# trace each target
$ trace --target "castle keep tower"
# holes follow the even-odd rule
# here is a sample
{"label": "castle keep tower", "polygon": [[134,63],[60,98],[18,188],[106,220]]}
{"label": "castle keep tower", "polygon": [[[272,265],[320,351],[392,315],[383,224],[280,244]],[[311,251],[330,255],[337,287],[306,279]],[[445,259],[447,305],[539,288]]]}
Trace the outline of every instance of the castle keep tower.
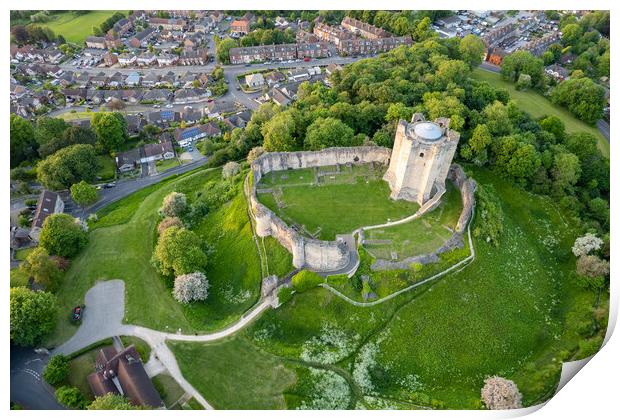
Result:
{"label": "castle keep tower", "polygon": [[421,112],[413,115],[411,123],[401,120],[399,121],[396,132],[394,146],[392,150],[389,167],[383,179],[389,183],[391,191],[391,198],[417,202],[422,205],[441,187],[443,187],[460,137],[459,133],[449,129],[450,118],[438,118],[434,122],[426,121]]}

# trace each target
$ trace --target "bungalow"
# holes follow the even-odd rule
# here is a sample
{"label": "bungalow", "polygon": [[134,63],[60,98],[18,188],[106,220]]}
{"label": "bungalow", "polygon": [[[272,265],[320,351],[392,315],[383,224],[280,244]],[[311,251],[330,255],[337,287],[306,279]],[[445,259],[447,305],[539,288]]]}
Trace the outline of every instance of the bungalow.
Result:
{"label": "bungalow", "polygon": [[174,137],[176,142],[182,147],[186,147],[195,141],[207,137],[212,137],[221,135],[221,131],[217,125],[212,122],[207,123],[207,124],[195,127],[185,128],[177,128],[174,132]]}
{"label": "bungalow", "polygon": [[38,241],[41,229],[45,220],[49,215],[64,212],[64,202],[57,193],[47,190],[43,190],[39,197],[32,224],[30,233],[30,237],[35,241]]}
{"label": "bungalow", "polygon": [[308,70],[309,69],[304,68],[295,68],[297,69],[292,69],[287,72],[288,74],[289,80],[291,80],[295,82],[302,80],[308,80],[312,77],[311,76]]}
{"label": "bungalow", "polygon": [[138,115],[126,115],[125,118],[127,122],[127,129],[130,135],[136,135],[140,133],[147,122],[143,118]]}
{"label": "bungalow", "polygon": [[143,102],[168,102],[172,94],[170,90],[166,89],[149,89],[144,92],[142,99]]}
{"label": "bungalow", "polygon": [[263,75],[260,73],[255,73],[253,74],[249,74],[245,76],[245,82],[248,87],[253,88],[258,88],[263,86],[265,81]]}
{"label": "bungalow", "polygon": [[198,122],[203,117],[203,113],[201,111],[188,106],[181,112],[181,120],[187,123],[193,124],[194,123]]}
{"label": "bungalow", "polygon": [[266,94],[267,98],[271,100],[275,103],[280,106],[286,106],[291,103],[292,99],[286,94],[285,94],[283,90],[274,87]]}
{"label": "bungalow", "polygon": [[176,74],[174,72],[170,71],[169,72],[162,76],[161,76],[160,80],[156,84],[156,86],[168,86],[173,87],[178,85],[176,78]]}
{"label": "bungalow", "polygon": [[131,149],[130,151],[118,153],[115,159],[117,168],[119,172],[123,173],[135,170],[136,168],[136,163],[140,161],[140,149]]}
{"label": "bungalow", "polygon": [[121,99],[125,102],[132,104],[136,104],[140,102],[142,100],[143,96],[143,92],[142,90],[132,89],[126,89],[119,91],[120,95],[120,99]]}
{"label": "bungalow", "polygon": [[95,363],[95,372],[89,375],[87,379],[92,392],[95,397],[103,396],[109,393],[124,395],[131,404],[138,406],[147,406],[153,408],[163,408],[164,404],[144,368],[139,354],[133,344],[119,353],[112,347],[105,347],[98,352]]}
{"label": "bungalow", "polygon": [[217,118],[222,119],[222,115],[232,113],[236,111],[237,109],[234,103],[227,101],[214,101],[208,103],[206,109],[207,107],[207,116],[210,118]]}
{"label": "bungalow", "polygon": [[239,114],[236,114],[223,119],[223,121],[230,130],[232,130],[236,128],[244,128],[247,124],[248,121]]}
{"label": "bungalow", "polygon": [[87,48],[102,49],[106,49],[106,44],[105,39],[104,37],[90,36],[85,39],[85,44]]}
{"label": "bungalow", "polygon": [[160,80],[160,76],[154,72],[150,72],[143,77],[141,82],[142,86],[147,87],[152,87]]}
{"label": "bungalow", "polygon": [[174,103],[179,104],[191,103],[200,101],[201,99],[205,99],[209,97],[211,92],[207,89],[195,88],[191,88],[187,89],[180,89],[175,92],[174,97]]}
{"label": "bungalow", "polygon": [[141,80],[140,74],[136,72],[133,72],[129,74],[125,80],[125,85],[128,86],[135,86],[139,84],[140,84],[140,78]]}
{"label": "bungalow", "polygon": [[140,163],[146,163],[159,160],[166,160],[171,159],[175,157],[175,153],[174,148],[171,142],[164,142],[166,143],[147,144],[142,147]]}
{"label": "bungalow", "polygon": [[194,28],[195,32],[199,32],[204,33],[211,31],[216,25],[217,24],[215,20],[212,16],[207,16],[195,24]]}
{"label": "bungalow", "polygon": [[123,86],[126,77],[121,73],[117,72],[113,74],[113,75],[109,77],[108,82],[108,86],[116,88],[117,87]]}
{"label": "bungalow", "polygon": [[162,110],[158,111],[152,112],[148,114],[147,119],[150,124],[160,125],[164,126],[169,125],[170,122],[176,122],[180,121],[180,113],[170,110]]}
{"label": "bungalow", "polygon": [[97,87],[101,87],[106,86],[107,82],[108,82],[108,78],[105,73],[101,72],[96,75],[90,79],[91,86],[92,85]]}
{"label": "bungalow", "polygon": [[264,76],[264,78],[269,86],[274,86],[272,85],[278,84],[286,80],[286,77],[281,72],[277,71],[273,71],[268,73]]}
{"label": "bungalow", "polygon": [[86,99],[87,91],[85,88],[72,88],[68,89],[62,89],[61,92],[65,97],[67,103],[71,102],[78,102]]}
{"label": "bungalow", "polygon": [[90,82],[91,76],[89,73],[85,72],[79,75],[76,79],[76,83],[78,87],[83,88],[84,88],[88,87]]}

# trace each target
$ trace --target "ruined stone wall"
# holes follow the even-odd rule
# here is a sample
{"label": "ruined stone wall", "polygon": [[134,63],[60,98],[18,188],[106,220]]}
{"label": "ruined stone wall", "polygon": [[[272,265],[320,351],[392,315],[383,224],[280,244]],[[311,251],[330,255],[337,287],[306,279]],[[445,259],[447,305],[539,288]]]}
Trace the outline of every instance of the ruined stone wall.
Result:
{"label": "ruined stone wall", "polygon": [[293,255],[293,265],[297,268],[305,268],[319,272],[327,272],[339,270],[347,266],[351,260],[351,251],[341,240],[331,241],[325,241],[307,238],[288,225],[268,208],[258,201],[256,194],[256,187],[264,174],[274,171],[341,164],[356,164],[377,162],[387,166],[390,158],[390,149],[373,146],[368,147],[332,148],[317,151],[266,153],[262,155],[253,162],[251,166],[253,181],[249,197],[253,215],[256,222],[256,232],[259,237],[272,236]]}
{"label": "ruined stone wall", "polygon": [[460,165],[452,164],[448,173],[448,177],[459,189],[461,193],[463,208],[454,231],[463,234],[470,220],[473,211],[473,207],[475,204],[475,197],[474,195],[476,187],[476,182],[472,179],[468,178]]}

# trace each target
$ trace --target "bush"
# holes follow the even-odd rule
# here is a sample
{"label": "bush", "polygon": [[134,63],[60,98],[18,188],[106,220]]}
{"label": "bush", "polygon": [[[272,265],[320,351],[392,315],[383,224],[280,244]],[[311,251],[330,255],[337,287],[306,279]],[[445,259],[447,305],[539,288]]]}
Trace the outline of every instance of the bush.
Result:
{"label": "bush", "polygon": [[76,409],[84,409],[86,405],[86,400],[78,388],[74,387],[64,386],[59,388],[55,391],[55,395],[57,399],[60,403],[66,407]]}
{"label": "bush", "polygon": [[152,262],[157,270],[164,276],[178,276],[204,270],[207,263],[207,257],[202,249],[202,243],[199,237],[193,232],[184,228],[174,226],[165,230],[161,236],[153,253]]}
{"label": "bush", "polygon": [[183,223],[182,222],[179,218],[175,216],[176,217],[166,217],[159,223],[157,228],[158,232],[158,235],[161,235],[168,228],[174,226],[180,227],[184,227]]}
{"label": "bush", "polygon": [[280,305],[284,304],[290,300],[291,300],[294,294],[295,294],[295,290],[293,288],[287,287],[282,287],[278,292],[278,301]]}
{"label": "bush", "polygon": [[240,172],[240,167],[239,163],[232,161],[225,164],[222,171],[222,175],[224,179],[228,179],[232,177]]}
{"label": "bush", "polygon": [[481,391],[481,397],[487,408],[493,410],[513,409],[522,407],[522,396],[518,389],[516,384],[513,381],[497,376],[486,378],[485,384]]}
{"label": "bush", "polygon": [[51,385],[55,386],[65,381],[68,377],[70,372],[70,368],[69,361],[67,357],[63,355],[56,355],[51,357],[43,372],[43,379]]}
{"label": "bush", "polygon": [[589,254],[590,252],[599,250],[603,244],[603,240],[599,238],[595,235],[591,233],[588,233],[582,237],[577,238],[574,243],[572,250],[573,254],[578,257],[584,256]]}
{"label": "bush", "polygon": [[324,278],[315,273],[307,270],[303,270],[293,276],[292,281],[292,285],[295,290],[302,292],[309,289],[317,286],[320,284],[324,283]]}

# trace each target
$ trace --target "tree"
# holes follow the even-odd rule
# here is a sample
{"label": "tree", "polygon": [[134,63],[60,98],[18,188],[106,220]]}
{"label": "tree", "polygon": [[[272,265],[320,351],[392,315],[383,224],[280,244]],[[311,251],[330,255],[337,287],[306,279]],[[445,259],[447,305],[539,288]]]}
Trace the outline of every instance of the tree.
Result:
{"label": "tree", "polygon": [[161,236],[164,231],[170,227],[175,226],[180,228],[184,227],[183,223],[179,218],[175,216],[171,217],[168,216],[163,219],[158,225],[157,229],[158,231],[158,235],[160,235]]}
{"label": "tree", "polygon": [[69,360],[65,355],[59,354],[51,357],[48,362],[43,372],[43,377],[50,385],[55,386],[60,384],[65,381],[68,377],[70,373],[70,367]]}
{"label": "tree", "polygon": [[35,137],[39,146],[38,151],[42,158],[52,154],[66,146],[64,143],[63,138],[65,131],[70,127],[62,118],[39,117],[36,122],[35,131]]}
{"label": "tree", "polygon": [[575,23],[565,25],[562,29],[562,42],[564,46],[573,46],[579,43],[580,39],[583,34],[583,30],[579,24]]}
{"label": "tree", "polygon": [[107,108],[111,111],[120,111],[124,109],[126,105],[125,104],[122,100],[115,98],[111,99],[106,105]]}
{"label": "tree", "polygon": [[605,229],[609,226],[610,218],[610,212],[609,203],[604,199],[600,197],[596,197],[588,202],[588,207],[593,217],[600,222]]}
{"label": "tree", "polygon": [[82,180],[93,180],[100,166],[94,146],[83,144],[78,144],[63,148],[40,162],[37,166],[37,178],[47,189],[59,189],[68,188],[72,185]]}
{"label": "tree", "polygon": [[577,260],[576,269],[577,275],[593,278],[599,277],[603,277],[609,274],[610,266],[609,262],[598,257],[594,255],[581,255]]}
{"label": "tree", "polygon": [[140,407],[135,406],[129,403],[126,397],[115,394],[109,393],[105,395],[97,397],[94,401],[87,406],[87,410],[131,410],[140,409]]}
{"label": "tree", "polygon": [[338,147],[351,146],[354,134],[354,130],[338,119],[331,117],[324,118],[320,117],[315,120],[308,128],[306,132],[306,136],[304,142],[304,148],[307,150],[319,150],[330,147]]}
{"label": "tree", "polygon": [[572,248],[573,254],[578,257],[588,255],[590,252],[599,250],[603,244],[603,240],[599,238],[593,233],[588,233],[583,236],[576,239]]}
{"label": "tree", "polygon": [[222,170],[222,175],[224,179],[228,179],[232,177],[240,172],[240,167],[239,163],[232,161],[225,164]]}
{"label": "tree", "polygon": [[481,397],[487,408],[493,410],[515,409],[522,407],[522,395],[519,391],[517,386],[513,381],[497,376],[486,378],[485,383],[481,391]]}
{"label": "tree", "polygon": [[542,129],[554,135],[556,142],[563,142],[565,135],[565,126],[563,121],[558,117],[554,115],[543,118],[539,123]]}
{"label": "tree", "polygon": [[22,287],[10,288],[10,337],[12,342],[20,346],[36,346],[54,329],[57,309],[55,296],[48,292],[32,291]]}
{"label": "tree", "polygon": [[106,151],[117,151],[127,138],[127,124],[125,119],[121,113],[115,112],[96,112],[91,119],[91,126],[97,137],[97,145]]}
{"label": "tree", "polygon": [[554,182],[554,187],[563,191],[568,189],[569,191],[578,182],[581,172],[581,166],[578,157],[572,153],[564,152],[555,154],[554,161],[551,172]]}
{"label": "tree", "polygon": [[174,283],[173,296],[178,302],[186,304],[193,301],[200,301],[205,300],[208,296],[209,283],[204,274],[200,272],[190,273],[181,275],[176,278]]}
{"label": "tree", "polygon": [[83,208],[94,203],[98,200],[98,194],[97,189],[93,186],[89,184],[84,181],[80,181],[80,182],[71,186],[70,189],[72,199],[81,207]]}
{"label": "tree", "polygon": [[59,150],[68,146],[78,144],[86,144],[95,145],[95,135],[90,129],[77,126],[70,126],[63,131],[61,135],[49,138],[46,142],[40,145],[38,150],[41,157],[45,157],[55,153]]}
{"label": "tree", "polygon": [[[474,130],[469,140],[467,146],[462,150],[469,150],[471,155],[468,157],[479,165],[485,164],[488,158],[487,147],[492,143],[492,136],[485,124],[478,124]],[[463,152],[466,154],[469,152]]]}
{"label": "tree", "polygon": [[472,69],[480,65],[482,61],[482,57],[484,53],[485,46],[481,39],[477,36],[470,34],[462,38],[459,45],[459,49],[460,55],[462,60],[467,63],[470,67]]}
{"label": "tree", "polygon": [[88,235],[80,224],[71,216],[67,214],[60,213],[48,216],[44,221],[40,235],[39,242],[40,246],[46,249],[50,254],[70,258],[78,254],[88,241]]}
{"label": "tree", "polygon": [[216,43],[216,54],[219,62],[221,63],[230,64],[230,49],[238,47],[238,42],[231,38],[226,38]]}
{"label": "tree", "polygon": [[501,65],[501,75],[506,80],[512,81],[513,83],[517,82],[521,73],[528,74],[531,78],[531,85],[534,87],[538,87],[544,79],[544,64],[542,60],[534,56],[528,51],[519,50],[509,55],[504,58]]}
{"label": "tree", "polygon": [[50,256],[46,249],[39,246],[29,253],[26,259],[21,265],[21,267],[28,276],[34,280],[34,282],[44,287],[49,291],[55,291],[62,274],[57,264]]}
{"label": "tree", "polygon": [[204,270],[207,263],[207,257],[201,247],[202,243],[200,239],[195,233],[184,228],[174,226],[165,230],[160,237],[153,254],[152,261],[156,269],[164,276],[177,276]]}
{"label": "tree", "polygon": [[596,84],[590,79],[586,77],[576,78],[572,77],[564,81],[554,88],[551,94],[551,100],[555,103],[566,107],[570,112],[583,121],[589,124],[593,124],[603,117],[603,109],[605,102],[605,91],[603,87]]}
{"label": "tree", "polygon": [[277,114],[270,120],[262,125],[261,132],[263,136],[264,140],[263,146],[266,151],[292,151],[298,149],[298,144],[295,136],[296,124],[294,119],[289,111],[285,111]]}
{"label": "tree", "polygon": [[79,389],[75,387],[66,386],[62,386],[55,391],[56,398],[60,403],[66,407],[74,409],[84,409],[86,405],[86,400]]}
{"label": "tree", "polygon": [[525,73],[521,73],[516,83],[516,89],[519,90],[526,90],[532,86],[531,77],[530,75]]}
{"label": "tree", "polygon": [[22,162],[35,159],[37,156],[36,147],[37,149],[37,143],[34,136],[34,130],[30,122],[15,114],[10,114],[10,164],[11,168],[18,166]]}
{"label": "tree", "polygon": [[187,198],[185,194],[176,192],[171,192],[164,198],[162,206],[159,210],[160,214],[171,217],[175,216],[179,216],[183,214],[187,209]]}

